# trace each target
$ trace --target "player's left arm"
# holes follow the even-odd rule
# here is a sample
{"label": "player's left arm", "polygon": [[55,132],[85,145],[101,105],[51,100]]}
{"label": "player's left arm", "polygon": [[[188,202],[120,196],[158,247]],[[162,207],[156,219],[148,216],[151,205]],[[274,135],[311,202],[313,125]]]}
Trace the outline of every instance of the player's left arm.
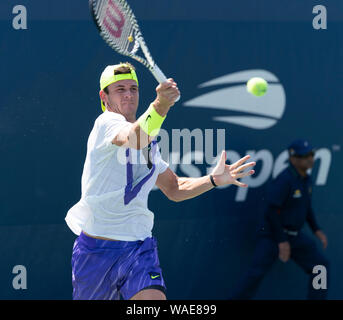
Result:
{"label": "player's left arm", "polygon": [[[179,177],[169,168],[157,177],[156,184],[167,197],[171,200],[177,202],[193,198],[202,194],[214,188],[209,175],[196,178],[188,177]],[[226,153],[223,151],[220,159],[216,166],[213,170],[211,174],[216,185],[221,186],[230,184],[234,184],[241,187],[247,187],[247,185],[237,180],[246,176],[254,174],[254,170],[251,170],[244,172],[245,169],[253,167],[256,163],[254,162],[245,163],[250,157],[249,155],[242,158],[232,165],[226,165]]]}

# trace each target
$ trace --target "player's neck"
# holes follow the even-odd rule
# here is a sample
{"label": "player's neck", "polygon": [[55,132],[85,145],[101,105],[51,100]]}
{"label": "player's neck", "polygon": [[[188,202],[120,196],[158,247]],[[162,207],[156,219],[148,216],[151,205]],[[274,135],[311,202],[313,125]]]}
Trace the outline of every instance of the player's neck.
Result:
{"label": "player's neck", "polygon": [[128,122],[133,123],[136,121],[136,114],[123,114],[119,109],[115,108],[108,108],[107,107],[108,111],[120,114],[125,117],[125,118]]}
{"label": "player's neck", "polygon": [[126,113],[121,113],[125,118],[128,122],[133,123],[136,121],[136,112],[128,112]]}
{"label": "player's neck", "polygon": [[130,116],[125,116],[126,120],[131,123],[134,123],[136,120],[136,116],[134,115]]}

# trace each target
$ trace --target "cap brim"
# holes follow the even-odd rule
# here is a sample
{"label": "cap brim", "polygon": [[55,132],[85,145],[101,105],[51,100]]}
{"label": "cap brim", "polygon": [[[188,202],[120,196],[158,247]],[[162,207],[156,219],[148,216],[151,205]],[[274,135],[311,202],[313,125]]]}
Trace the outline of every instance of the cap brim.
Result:
{"label": "cap brim", "polygon": [[307,154],[311,152],[315,152],[315,149],[311,146],[308,147],[303,149],[299,151],[295,152],[295,156],[296,155],[302,156]]}

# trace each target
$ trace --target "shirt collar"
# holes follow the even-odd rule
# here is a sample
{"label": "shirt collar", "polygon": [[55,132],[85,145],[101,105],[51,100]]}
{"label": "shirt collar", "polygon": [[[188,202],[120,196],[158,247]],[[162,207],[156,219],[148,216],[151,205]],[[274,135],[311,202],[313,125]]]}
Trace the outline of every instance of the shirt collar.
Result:
{"label": "shirt collar", "polygon": [[307,180],[309,176],[307,173],[305,177],[304,177],[299,174],[299,173],[290,161],[289,162],[289,169],[293,175],[299,179],[303,180]]}

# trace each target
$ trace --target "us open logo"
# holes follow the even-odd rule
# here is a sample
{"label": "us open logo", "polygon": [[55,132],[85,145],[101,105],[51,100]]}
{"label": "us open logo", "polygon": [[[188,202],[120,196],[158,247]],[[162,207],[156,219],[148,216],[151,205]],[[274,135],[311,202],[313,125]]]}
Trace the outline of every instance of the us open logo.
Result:
{"label": "us open logo", "polygon": [[[226,75],[203,83],[198,86],[201,89],[207,89],[213,86],[213,90],[185,102],[183,106],[188,107],[207,108],[219,111],[223,111],[224,114],[220,116],[213,116],[212,120],[222,122],[239,125],[253,129],[260,130],[267,129],[275,125],[282,117],[284,113],[286,104],[286,97],[284,88],[277,77],[269,71],[263,70],[247,70]],[[267,93],[262,97],[256,97],[248,93],[246,89],[246,82],[253,77],[260,77],[265,79],[269,83]]]}
{"label": "us open logo", "polygon": [[[209,120],[247,128],[254,130],[265,130],[271,128],[281,121],[286,109],[286,96],[284,87],[273,73],[266,70],[252,69],[229,74],[210,80],[198,85],[201,94],[183,103],[184,108],[200,108],[213,111]],[[191,131],[187,129],[173,129],[171,135],[165,130],[161,129],[159,135],[161,139],[158,143],[161,148],[162,157],[173,171],[180,170],[182,175],[192,177],[199,177],[205,173],[210,174],[213,167],[219,159],[213,150],[225,150],[225,129],[206,129],[196,128]],[[248,188],[236,188],[234,201],[241,202],[246,201],[249,189],[262,187],[270,178],[275,179],[278,174],[288,167],[289,150],[283,150],[278,155],[267,148],[260,149],[248,148],[244,153],[233,150],[227,150],[227,163],[234,163],[246,154],[251,155],[251,161],[260,162],[260,170],[252,176],[245,177],[240,181],[247,184]],[[314,179],[314,184],[321,186],[326,185],[330,170],[332,154],[329,148],[322,147],[316,150],[315,161],[319,161],[319,165],[317,175]],[[263,96],[257,98],[246,91],[246,82],[253,77],[262,77],[269,83],[268,92]],[[218,187],[218,189],[229,189],[229,185]],[[205,163],[206,168],[197,166]],[[181,148],[181,139],[183,148],[186,144],[186,150]],[[152,190],[158,190],[155,186]]]}

